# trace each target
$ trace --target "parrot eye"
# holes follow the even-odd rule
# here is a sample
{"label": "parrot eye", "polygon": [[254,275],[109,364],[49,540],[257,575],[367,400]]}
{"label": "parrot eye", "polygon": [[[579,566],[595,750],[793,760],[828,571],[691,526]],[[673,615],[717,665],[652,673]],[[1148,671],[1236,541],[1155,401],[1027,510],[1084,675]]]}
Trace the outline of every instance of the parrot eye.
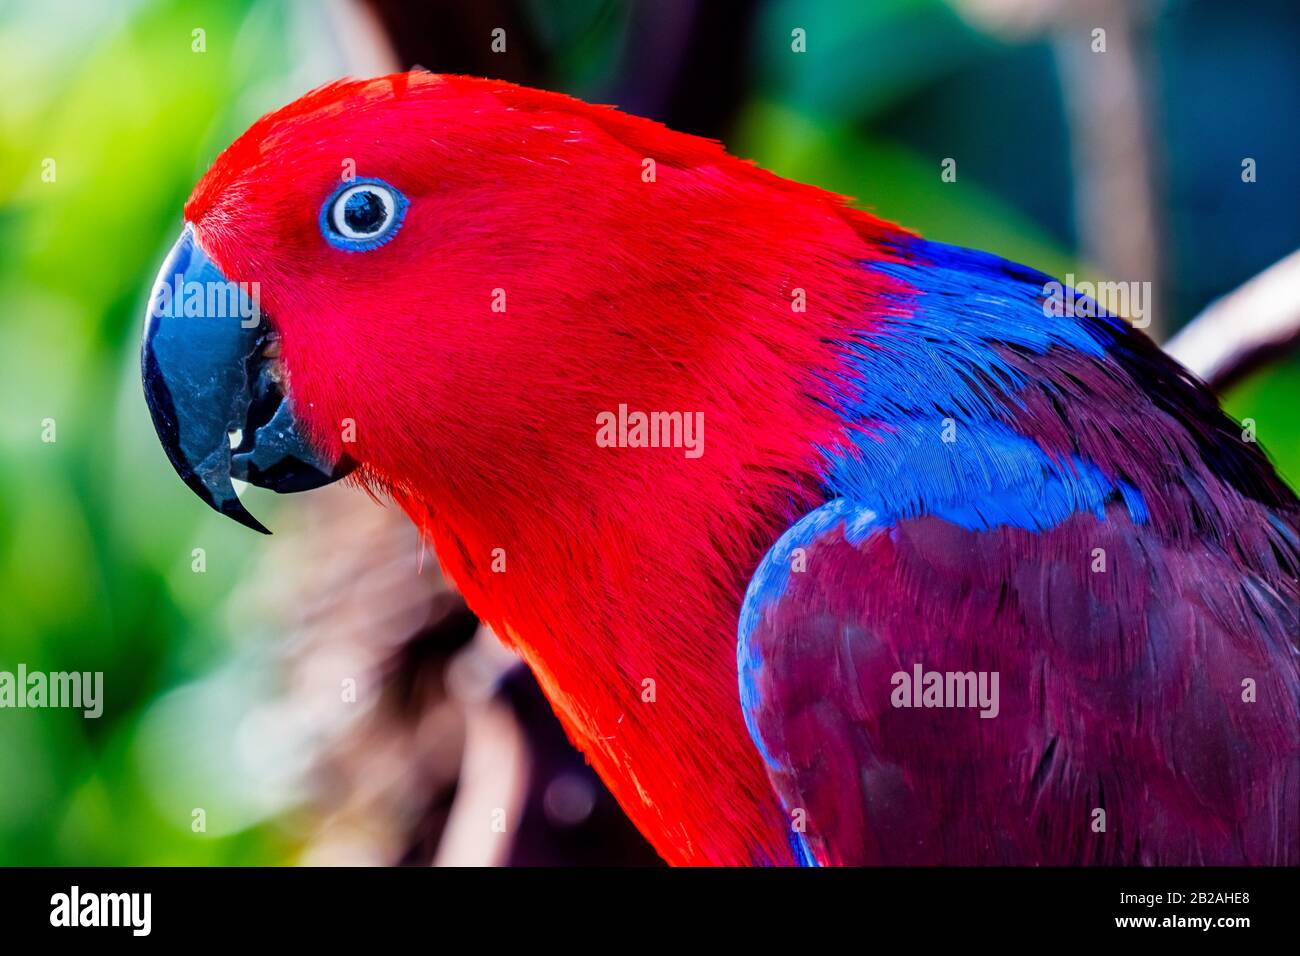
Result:
{"label": "parrot eye", "polygon": [[352,180],[341,187],[326,201],[321,211],[321,229],[327,241],[338,248],[350,251],[364,251],[376,248],[393,237],[401,224],[408,202],[400,191],[380,180]]}

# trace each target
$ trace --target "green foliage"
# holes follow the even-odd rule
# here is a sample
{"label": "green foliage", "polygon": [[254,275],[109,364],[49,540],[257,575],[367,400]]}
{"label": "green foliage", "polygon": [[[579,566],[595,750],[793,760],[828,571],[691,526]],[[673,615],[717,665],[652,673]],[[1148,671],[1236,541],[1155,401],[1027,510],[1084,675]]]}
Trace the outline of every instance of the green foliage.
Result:
{"label": "green foliage", "polygon": [[1224,408],[1235,418],[1244,423],[1248,420],[1254,423],[1257,438],[1290,486],[1300,490],[1300,417],[1296,414],[1300,406],[1300,360],[1292,360],[1264,370],[1231,391],[1224,399]]}
{"label": "green foliage", "polygon": [[[0,295],[4,302],[0,342],[0,670],[103,671],[105,704],[98,720],[67,710],[0,710],[0,863],[97,864],[267,862],[283,859],[287,849],[281,829],[252,821],[234,833],[215,825],[229,808],[218,793],[207,807],[207,833],[191,832],[191,806],[177,804],[186,767],[151,779],[140,767],[170,757],[166,749],[138,733],[169,690],[200,680],[231,653],[216,613],[248,558],[247,541],[234,526],[202,511],[172,473],[158,447],[139,389],[137,348],[150,280],[180,225],[180,208],[194,180],[222,144],[267,104],[250,104],[243,92],[269,80],[265,65],[284,58],[276,31],[244,32],[246,4],[215,2],[204,4],[34,4],[5,8],[0,29],[0,82],[11,93],[0,100]],[[194,546],[206,549],[206,574],[189,569]],[[192,51],[195,28],[206,30],[206,52]],[[230,727],[211,727],[208,735],[229,735]]]}

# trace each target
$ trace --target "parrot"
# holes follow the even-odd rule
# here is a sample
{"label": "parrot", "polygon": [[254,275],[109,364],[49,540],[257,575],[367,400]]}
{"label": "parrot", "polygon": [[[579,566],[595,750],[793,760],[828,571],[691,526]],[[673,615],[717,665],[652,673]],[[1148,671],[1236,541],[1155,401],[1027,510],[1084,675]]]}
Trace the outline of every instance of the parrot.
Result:
{"label": "parrot", "polygon": [[270,533],[242,504],[234,480],[289,493],[345,479],[406,512],[472,609],[529,665],[566,732],[665,862],[686,866],[1297,865],[1300,854],[1300,504],[1246,427],[1227,416],[1210,390],[1125,319],[1031,267],[919,236],[820,188],[779,177],[705,139],[605,106],[500,81],[419,71],[330,82],[256,121],[215,159],[184,205],[182,229],[150,292],[140,356],[144,395],[163,450],[181,479],[208,505],[251,529]]}

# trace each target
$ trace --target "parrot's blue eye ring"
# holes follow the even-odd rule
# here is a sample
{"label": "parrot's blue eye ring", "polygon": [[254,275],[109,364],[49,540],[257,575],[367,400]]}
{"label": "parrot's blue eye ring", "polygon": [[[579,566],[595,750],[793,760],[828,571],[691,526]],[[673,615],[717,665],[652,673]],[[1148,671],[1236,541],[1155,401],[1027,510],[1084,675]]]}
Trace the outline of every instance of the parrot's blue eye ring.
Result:
{"label": "parrot's blue eye ring", "polygon": [[382,245],[391,239],[400,227],[409,202],[400,191],[378,179],[353,179],[342,184],[325,202],[320,212],[320,228],[326,240],[336,247],[348,251],[367,251]]}

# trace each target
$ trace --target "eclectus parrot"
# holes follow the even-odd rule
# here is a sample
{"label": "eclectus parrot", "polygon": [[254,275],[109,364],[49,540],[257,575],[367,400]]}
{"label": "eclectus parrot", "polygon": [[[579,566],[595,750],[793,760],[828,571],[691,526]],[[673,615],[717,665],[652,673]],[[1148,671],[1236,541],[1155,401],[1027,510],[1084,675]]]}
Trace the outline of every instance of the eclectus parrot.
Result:
{"label": "eclectus parrot", "polygon": [[659,853],[678,864],[1295,864],[1300,861],[1300,502],[1204,386],[1126,322],[1094,307],[1062,308],[1048,276],[989,254],[936,243],[852,208],[839,196],[780,178],[727,154],[719,144],[572,98],[491,81],[418,72],[332,83],[259,120],[215,161],[184,207],[185,228],[155,287],[141,356],[146,395],[162,445],[183,479],[212,506],[256,529],[230,478],[286,492],[344,476],[396,500],[415,521],[474,610],[526,659],[570,734]]}

